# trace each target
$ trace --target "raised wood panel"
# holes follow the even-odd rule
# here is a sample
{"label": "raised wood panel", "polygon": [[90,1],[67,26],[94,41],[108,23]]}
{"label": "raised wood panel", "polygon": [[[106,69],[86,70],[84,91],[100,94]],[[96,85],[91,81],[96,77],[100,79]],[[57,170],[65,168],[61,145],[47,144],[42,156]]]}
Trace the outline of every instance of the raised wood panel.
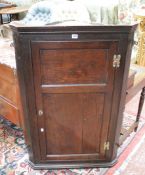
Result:
{"label": "raised wood panel", "polygon": [[[62,157],[68,154],[74,154],[77,158],[78,154],[90,154],[94,153],[95,154],[99,153],[100,145],[100,135],[103,115],[103,111],[104,95],[100,94],[93,93],[91,94],[51,94],[43,95],[43,106],[45,110],[44,117],[45,115],[45,119],[46,141],[47,145],[46,150],[47,159],[49,159],[49,155],[53,155],[50,157],[56,159],[56,155],[61,155]],[[86,159],[87,156],[82,156]]]}
{"label": "raised wood panel", "polygon": [[55,49],[51,50],[47,49],[49,50],[40,50],[41,68],[42,80],[42,84],[69,84],[80,83],[78,84],[96,83],[101,84],[106,83],[108,74],[107,72],[108,70],[108,62],[109,60],[107,58],[108,50],[102,49],[65,49],[57,50]]}

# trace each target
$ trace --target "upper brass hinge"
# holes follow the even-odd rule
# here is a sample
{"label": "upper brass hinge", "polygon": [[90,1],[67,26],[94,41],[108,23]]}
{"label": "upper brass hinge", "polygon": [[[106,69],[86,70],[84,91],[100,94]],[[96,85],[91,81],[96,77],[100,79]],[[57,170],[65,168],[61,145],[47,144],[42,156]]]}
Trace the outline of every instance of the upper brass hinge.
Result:
{"label": "upper brass hinge", "polygon": [[104,150],[109,150],[110,146],[110,142],[108,141],[106,142],[104,142]]}
{"label": "upper brass hinge", "polygon": [[116,53],[113,57],[113,67],[115,68],[119,68],[120,66],[121,55],[120,54],[116,55]]}

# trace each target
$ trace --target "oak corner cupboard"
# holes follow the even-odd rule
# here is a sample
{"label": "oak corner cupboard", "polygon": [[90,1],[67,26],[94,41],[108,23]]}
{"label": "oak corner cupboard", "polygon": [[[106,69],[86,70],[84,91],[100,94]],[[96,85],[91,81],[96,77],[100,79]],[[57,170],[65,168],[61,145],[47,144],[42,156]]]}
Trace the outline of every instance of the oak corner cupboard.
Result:
{"label": "oak corner cupboard", "polygon": [[125,101],[126,84],[128,75],[130,61],[131,49],[133,41],[133,36],[136,25],[120,26],[58,26],[30,27],[13,25],[12,27],[15,46],[17,69],[25,118],[25,124],[29,146],[30,164],[36,169],[76,168],[85,167],[106,167],[113,166],[116,161],[118,142],[121,127],[123,112]]}

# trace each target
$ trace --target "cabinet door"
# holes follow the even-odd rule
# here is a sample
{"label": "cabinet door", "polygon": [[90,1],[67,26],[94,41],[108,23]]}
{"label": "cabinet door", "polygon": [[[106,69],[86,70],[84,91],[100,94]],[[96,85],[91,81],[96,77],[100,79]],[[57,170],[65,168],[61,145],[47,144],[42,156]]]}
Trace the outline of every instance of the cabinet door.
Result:
{"label": "cabinet door", "polygon": [[92,160],[106,160],[104,145],[107,141],[109,122],[111,114],[112,101],[113,95],[114,73],[115,72],[112,65],[113,60],[113,56],[116,52],[117,48],[117,42],[105,41],[79,42],[64,42],[42,42],[40,43],[32,42],[32,56],[34,76],[34,83],[35,87],[38,128],[39,137],[37,141],[39,142],[40,148],[41,161],[67,161],[72,160],[77,161]]}

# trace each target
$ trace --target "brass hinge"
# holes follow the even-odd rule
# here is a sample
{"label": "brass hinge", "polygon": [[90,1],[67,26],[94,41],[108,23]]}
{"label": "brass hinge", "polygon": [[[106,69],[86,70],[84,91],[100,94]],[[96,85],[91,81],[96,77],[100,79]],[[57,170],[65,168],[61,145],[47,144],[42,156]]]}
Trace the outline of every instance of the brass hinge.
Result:
{"label": "brass hinge", "polygon": [[121,55],[120,54],[116,55],[116,53],[113,57],[113,67],[115,68],[119,68],[120,66]]}
{"label": "brass hinge", "polygon": [[108,142],[104,142],[104,150],[109,150],[110,146],[110,142],[106,141]]}

